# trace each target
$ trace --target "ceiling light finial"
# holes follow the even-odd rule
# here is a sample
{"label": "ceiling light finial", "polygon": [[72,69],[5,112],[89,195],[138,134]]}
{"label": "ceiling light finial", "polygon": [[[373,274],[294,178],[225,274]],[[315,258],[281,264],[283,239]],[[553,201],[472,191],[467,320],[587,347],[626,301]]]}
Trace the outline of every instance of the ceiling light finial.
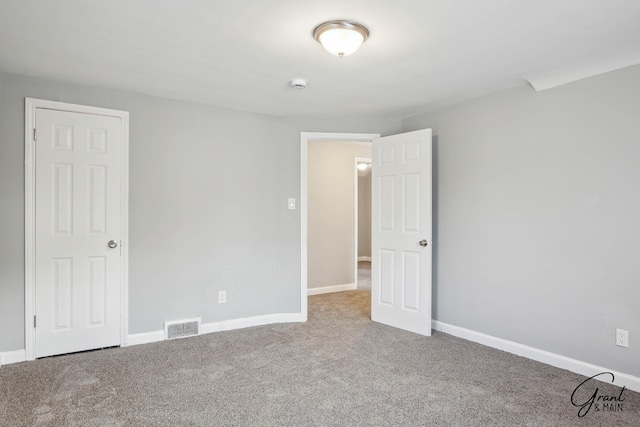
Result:
{"label": "ceiling light finial", "polygon": [[335,20],[322,23],[315,28],[313,32],[314,37],[326,50],[335,55],[342,57],[354,53],[369,36],[369,32],[367,28],[362,25],[355,22],[343,20]]}

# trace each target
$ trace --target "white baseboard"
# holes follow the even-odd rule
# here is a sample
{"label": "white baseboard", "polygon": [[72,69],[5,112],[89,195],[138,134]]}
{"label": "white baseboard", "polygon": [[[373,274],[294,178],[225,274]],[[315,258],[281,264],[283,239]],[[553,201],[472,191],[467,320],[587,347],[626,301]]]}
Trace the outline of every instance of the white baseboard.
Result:
{"label": "white baseboard", "polygon": [[366,261],[371,262],[372,260],[373,259],[369,256],[361,256],[356,260],[361,261]]}
{"label": "white baseboard", "polygon": [[161,341],[165,339],[164,330],[159,330],[157,331],[149,332],[145,333],[131,334],[128,335],[126,345],[128,346],[144,344]]}
{"label": "white baseboard", "polygon": [[[283,313],[281,314],[276,314],[256,316],[246,318],[234,319],[224,321],[201,324],[200,333],[203,334],[231,330],[277,323],[282,323],[301,322],[301,317],[300,313]],[[164,330],[160,330],[144,333],[134,334],[128,335],[127,346],[144,344],[161,341],[165,340],[165,334]]]}
{"label": "white baseboard", "polygon": [[353,283],[351,284],[337,285],[315,288],[307,288],[307,294],[309,296],[337,292],[352,290],[357,289],[357,285]]}
{"label": "white baseboard", "polygon": [[225,321],[202,324],[201,329],[201,333],[208,333],[233,330],[256,326],[260,326],[277,323],[286,323],[301,322],[301,317],[299,313],[285,313],[283,314],[275,314],[259,316],[255,316],[247,318],[233,319]]}
{"label": "white baseboard", "polygon": [[[640,377],[614,371],[610,369],[581,361],[564,356],[514,342],[495,337],[468,329],[433,320],[432,325],[433,329],[444,333],[494,348],[576,373],[588,377],[604,372],[609,372],[613,373],[615,378],[613,384],[621,387],[624,386],[628,389],[640,392]],[[610,382],[606,376],[604,382]]]}
{"label": "white baseboard", "polygon": [[[283,323],[302,322],[302,317],[300,313],[284,313],[280,314],[276,314],[256,316],[246,318],[234,319],[218,322],[202,324],[200,329],[201,334],[215,332],[231,330],[277,323]],[[164,329],[155,331],[128,335],[126,345],[128,346],[144,344],[162,341],[166,338]],[[21,362],[26,360],[26,351],[23,349],[21,350],[0,353],[0,366],[15,363]]]}
{"label": "white baseboard", "polygon": [[24,348],[20,350],[5,352],[0,352],[0,366],[5,365],[26,361],[26,352]]}

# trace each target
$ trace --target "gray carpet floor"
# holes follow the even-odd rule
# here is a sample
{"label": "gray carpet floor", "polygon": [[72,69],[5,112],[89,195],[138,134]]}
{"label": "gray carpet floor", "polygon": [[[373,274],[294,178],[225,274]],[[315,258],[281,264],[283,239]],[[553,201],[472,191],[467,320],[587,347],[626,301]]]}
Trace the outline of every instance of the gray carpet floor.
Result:
{"label": "gray carpet floor", "polygon": [[359,261],[358,263],[357,289],[362,291],[363,290],[371,290],[371,263],[366,261]]}
{"label": "gray carpet floor", "polygon": [[[309,321],[304,324],[279,324],[211,334],[190,338],[48,358],[5,366],[0,369],[0,426],[419,426],[640,426],[640,394],[624,390],[622,411],[592,411],[580,419],[570,400],[571,393],[585,377],[437,332],[431,337],[423,337],[379,324],[370,321],[370,292],[364,283],[358,290],[309,297]],[[620,389],[598,381],[586,394],[598,387],[600,394],[619,395]]]}

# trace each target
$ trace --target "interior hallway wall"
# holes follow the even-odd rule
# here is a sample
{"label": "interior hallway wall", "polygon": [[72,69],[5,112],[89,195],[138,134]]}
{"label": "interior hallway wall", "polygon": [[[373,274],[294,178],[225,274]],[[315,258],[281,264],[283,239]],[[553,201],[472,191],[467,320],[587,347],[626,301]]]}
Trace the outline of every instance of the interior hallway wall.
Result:
{"label": "interior hallway wall", "polygon": [[355,284],[354,269],[355,254],[354,250],[355,224],[355,157],[371,157],[371,144],[309,141],[308,147],[308,288],[313,288],[351,284]]}
{"label": "interior hallway wall", "polygon": [[358,257],[371,257],[371,173],[369,168],[367,176],[358,176]]}

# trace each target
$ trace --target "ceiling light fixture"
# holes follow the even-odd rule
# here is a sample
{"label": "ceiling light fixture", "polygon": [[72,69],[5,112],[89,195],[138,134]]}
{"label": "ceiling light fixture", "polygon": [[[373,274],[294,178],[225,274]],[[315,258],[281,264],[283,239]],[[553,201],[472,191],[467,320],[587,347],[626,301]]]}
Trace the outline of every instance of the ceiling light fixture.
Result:
{"label": "ceiling light fixture", "polygon": [[357,167],[360,171],[362,171],[366,170],[369,166],[369,164],[365,163],[359,163],[358,162]]}
{"label": "ceiling light fixture", "polygon": [[316,40],[321,43],[324,48],[331,53],[340,57],[354,53],[369,36],[369,32],[367,28],[360,24],[351,21],[341,20],[335,20],[322,23],[313,30],[313,35]]}

